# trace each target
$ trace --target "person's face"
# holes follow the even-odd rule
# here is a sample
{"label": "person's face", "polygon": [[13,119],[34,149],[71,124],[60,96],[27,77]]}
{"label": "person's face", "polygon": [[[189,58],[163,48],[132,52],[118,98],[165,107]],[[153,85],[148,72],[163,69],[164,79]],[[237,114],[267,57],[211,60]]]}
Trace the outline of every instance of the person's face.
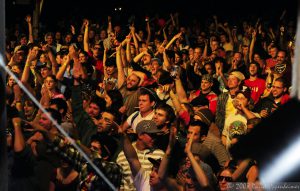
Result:
{"label": "person's face", "polygon": [[86,58],[88,57],[84,55],[86,54],[80,53],[79,55],[79,59],[80,63],[86,63],[88,58]]}
{"label": "person's face", "polygon": [[239,86],[239,82],[238,78],[232,75],[230,75],[228,79],[228,85],[229,89],[233,89],[238,87]]}
{"label": "person's face", "polygon": [[216,49],[219,47],[219,43],[216,41],[212,41],[211,43],[211,47],[212,51],[218,50]]}
{"label": "person's face", "polygon": [[56,40],[60,40],[61,38],[61,33],[60,32],[56,32],[55,37]]}
{"label": "person's face", "polygon": [[181,61],[181,57],[177,54],[175,54],[175,64],[179,63]]}
{"label": "person's face", "polygon": [[[228,182],[229,182],[231,178],[232,180],[232,175],[230,171],[228,170],[223,170],[220,174],[218,178],[218,182],[220,190],[221,191],[227,191],[228,189]],[[228,179],[229,181],[227,181]]]}
{"label": "person's face", "polygon": [[33,105],[28,103],[28,101],[26,101],[24,105],[24,112],[25,116],[30,116],[34,113],[35,109]]}
{"label": "person's face", "polygon": [[161,109],[157,109],[156,108],[155,113],[153,117],[153,120],[159,128],[159,126],[161,126],[165,125],[167,122],[167,115],[166,111],[165,111]]}
{"label": "person's face", "polygon": [[46,129],[46,130],[50,130],[52,127],[52,123],[50,119],[49,119],[45,113],[44,112],[41,116],[40,120],[39,121],[39,125]]}
{"label": "person's face", "polygon": [[8,82],[8,86],[11,87],[15,84],[15,81],[13,77],[9,77]]}
{"label": "person's face", "polygon": [[249,72],[251,76],[256,76],[257,72],[258,72],[258,68],[257,68],[256,64],[250,64],[249,68]]}
{"label": "person's face", "polygon": [[78,43],[79,42],[83,42],[83,35],[78,35],[77,38]]}
{"label": "person's face", "polygon": [[107,74],[110,75],[114,74],[116,71],[116,67],[114,66],[107,66],[106,69]]}
{"label": "person's face", "polygon": [[47,89],[51,91],[55,89],[56,84],[54,80],[53,78],[52,80],[52,78],[48,76],[48,78],[47,76],[44,82],[46,86]]}
{"label": "person's face", "polygon": [[13,65],[11,70],[16,73],[18,74],[22,74],[20,73],[22,72],[19,66],[17,65]]}
{"label": "person's face", "polygon": [[277,54],[278,50],[277,48],[271,48],[269,52],[270,56],[274,59],[275,59]]}
{"label": "person's face", "polygon": [[95,45],[92,50],[93,54],[93,56],[97,58],[98,57],[100,56],[100,49],[101,49],[100,45]]}
{"label": "person's face", "polygon": [[213,69],[211,65],[210,64],[206,64],[205,66],[205,70],[206,70],[208,74],[212,75],[213,71]]}
{"label": "person's face", "polygon": [[152,108],[154,104],[154,102],[151,102],[149,96],[150,95],[145,94],[147,95],[140,95],[139,98],[139,109],[141,113],[147,112],[152,110]]}
{"label": "person's face", "polygon": [[151,60],[151,55],[149,54],[145,54],[142,58],[143,65],[145,65],[150,64]]}
{"label": "person's face", "polygon": [[90,103],[88,109],[87,108],[87,113],[88,113],[90,117],[94,118],[98,116],[100,113],[100,109],[98,105],[94,103]]}
{"label": "person's face", "polygon": [[242,58],[242,57],[240,53],[235,53],[233,57],[233,59],[237,61],[238,64],[241,60]]}
{"label": "person's face", "polygon": [[225,35],[220,35],[220,40],[222,43],[226,43],[227,40]]}
{"label": "person's face", "polygon": [[107,32],[105,30],[101,30],[100,35],[100,39],[105,39],[107,36]]}
{"label": "person's face", "polygon": [[39,47],[35,46],[34,46],[31,51],[34,52],[35,55],[38,55],[39,49]]}
{"label": "person's face", "polygon": [[43,63],[47,62],[47,60],[48,60],[46,55],[45,54],[41,54],[39,60],[42,64]]}
{"label": "person's face", "polygon": [[262,59],[261,58],[258,54],[254,54],[254,61],[258,62]]}
{"label": "person's face", "polygon": [[68,43],[70,43],[72,39],[72,35],[67,35],[65,38],[65,42]]}
{"label": "person's face", "polygon": [[190,126],[188,127],[187,140],[188,138],[188,141],[194,132],[193,141],[191,142],[199,142],[200,140],[200,135],[201,137],[200,132],[201,127],[199,126]]}
{"label": "person's face", "polygon": [[279,51],[276,58],[277,64],[283,64],[286,58],[286,56],[285,52]]}
{"label": "person's face", "polygon": [[112,124],[114,120],[114,115],[111,115],[113,114],[107,112],[103,112],[97,126],[97,131],[100,132],[108,132],[114,129],[112,129]]}
{"label": "person's face", "polygon": [[156,75],[158,71],[161,67],[158,62],[159,61],[152,61],[151,66],[151,71],[152,75]]}
{"label": "person's face", "polygon": [[27,41],[27,37],[24,37],[20,39],[20,44],[23,45],[27,45],[28,39]]}
{"label": "person's face", "polygon": [[278,81],[274,81],[271,92],[272,92],[273,97],[278,98],[282,96],[286,90],[286,88],[284,88],[282,83]]}
{"label": "person's face", "polygon": [[207,92],[205,91],[209,91],[211,88],[213,84],[213,83],[210,82],[206,80],[202,80],[201,83],[201,90]]}
{"label": "person's face", "polygon": [[90,147],[91,151],[94,152],[95,152],[101,155],[102,151],[101,153],[101,144],[97,141],[92,141]]}
{"label": "person's face", "polygon": [[195,48],[194,53],[194,57],[195,59],[200,58],[202,54],[202,50],[199,48]]}
{"label": "person's face", "polygon": [[144,146],[144,147],[149,149],[154,147],[155,142],[155,138],[156,139],[154,134],[151,134],[143,133],[139,135],[138,134],[139,139]]}
{"label": "person's face", "polygon": [[235,99],[238,100],[239,105],[237,105],[237,109],[241,109],[241,105],[243,105],[245,108],[247,106],[249,101],[242,93],[238,93]]}
{"label": "person's face", "polygon": [[43,67],[42,69],[41,67],[41,72],[40,70],[42,78],[44,79],[49,75],[51,74],[51,70],[47,67]]}
{"label": "person's face", "polygon": [[158,174],[158,167],[154,167],[153,165],[150,175],[149,183],[151,187],[154,187],[160,184],[161,182],[161,181]]}
{"label": "person's face", "polygon": [[243,48],[242,46],[242,51],[243,55],[246,55],[247,54],[249,49],[248,46],[244,46]]}
{"label": "person's face", "polygon": [[105,94],[104,98],[106,102],[106,108],[108,108],[112,105],[112,101],[110,97],[106,94]]}
{"label": "person's face", "polygon": [[17,51],[15,54],[17,55],[16,60],[17,63],[19,63],[24,60],[25,55],[24,51],[20,50],[22,51]]}
{"label": "person's face", "polygon": [[127,86],[126,84],[127,88],[128,89],[134,89],[138,87],[139,82],[139,78],[135,75],[130,75],[127,79]]}
{"label": "person's face", "polygon": [[46,43],[50,45],[53,43],[53,37],[50,35],[49,34],[46,38]]}

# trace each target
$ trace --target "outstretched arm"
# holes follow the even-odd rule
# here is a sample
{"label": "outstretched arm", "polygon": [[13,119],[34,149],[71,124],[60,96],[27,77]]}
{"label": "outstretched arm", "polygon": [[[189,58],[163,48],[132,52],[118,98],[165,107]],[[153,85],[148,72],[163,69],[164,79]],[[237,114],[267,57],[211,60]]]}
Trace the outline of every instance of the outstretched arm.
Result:
{"label": "outstretched arm", "polygon": [[130,166],[131,172],[132,172],[132,176],[135,177],[141,168],[141,165],[138,159],[138,156],[127,135],[124,132],[121,142],[122,146],[123,144],[123,149],[126,159],[127,159]]}

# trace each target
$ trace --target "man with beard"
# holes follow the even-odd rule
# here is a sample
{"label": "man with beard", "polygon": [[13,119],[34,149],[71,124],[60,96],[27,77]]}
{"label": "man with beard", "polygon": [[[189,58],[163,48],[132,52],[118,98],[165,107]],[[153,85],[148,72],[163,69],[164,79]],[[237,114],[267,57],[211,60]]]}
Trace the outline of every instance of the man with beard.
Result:
{"label": "man with beard", "polygon": [[126,78],[121,58],[121,47],[119,46],[116,51],[116,60],[118,72],[118,80],[117,82],[119,91],[120,91],[123,97],[123,101],[124,105],[121,109],[121,113],[125,113],[127,117],[128,116],[130,116],[135,110],[137,106],[138,108],[140,90],[139,89],[140,84],[141,80],[142,80],[140,76],[137,75],[137,73],[133,72],[127,77]]}
{"label": "man with beard", "polygon": [[251,90],[251,97],[256,105],[257,101],[258,102],[266,87],[265,84],[266,83],[264,79],[259,77],[259,73],[258,72],[260,68],[259,64],[256,62],[251,62],[249,66],[249,70],[250,77],[244,81],[245,86],[249,87]]}
{"label": "man with beard", "polygon": [[170,105],[163,103],[161,103],[156,107],[154,115],[152,119],[155,123],[158,126],[156,127],[162,131],[162,132],[157,141],[158,143],[158,148],[160,148],[162,150],[166,150],[169,141],[169,137],[170,129],[171,125],[176,118],[176,116],[173,109]]}
{"label": "man with beard", "polygon": [[254,111],[259,113],[262,118],[266,118],[267,117],[272,113],[280,106],[286,103],[290,98],[289,94],[287,93],[287,89],[286,80],[283,78],[277,78],[273,83],[271,90],[271,94],[269,96],[262,99],[257,103],[254,109]]}

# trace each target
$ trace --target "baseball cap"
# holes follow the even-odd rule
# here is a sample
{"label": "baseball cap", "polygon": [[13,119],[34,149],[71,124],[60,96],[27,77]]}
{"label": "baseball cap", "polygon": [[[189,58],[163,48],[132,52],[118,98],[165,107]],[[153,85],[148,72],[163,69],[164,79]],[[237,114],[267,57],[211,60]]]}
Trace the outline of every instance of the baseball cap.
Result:
{"label": "baseball cap", "polygon": [[152,166],[159,167],[161,162],[161,158],[157,159],[156,159],[149,157],[148,160],[154,165]]}
{"label": "baseball cap", "polygon": [[137,124],[136,131],[137,134],[147,133],[148,134],[153,134],[160,133],[161,131],[161,130],[157,128],[157,126],[155,122],[151,120],[144,120],[142,121]]}
{"label": "baseball cap", "polygon": [[194,142],[193,144],[192,142],[191,151],[194,155],[196,155],[200,156],[200,157],[202,160],[206,158],[210,155],[210,150],[206,147],[208,146],[203,145],[203,144],[198,142]]}
{"label": "baseball cap", "polygon": [[246,89],[238,90],[236,93],[236,95],[240,93],[244,95],[246,99],[247,98],[249,101],[251,98],[251,90],[248,88],[244,88]]}
{"label": "baseball cap", "polygon": [[238,71],[234,71],[229,74],[232,75],[239,79],[241,81],[245,79],[245,78],[244,74]]}
{"label": "baseball cap", "polygon": [[211,111],[207,108],[202,108],[196,112],[195,111],[195,115],[199,116],[201,119],[201,121],[205,123],[209,126],[210,126],[214,118],[214,117]]}

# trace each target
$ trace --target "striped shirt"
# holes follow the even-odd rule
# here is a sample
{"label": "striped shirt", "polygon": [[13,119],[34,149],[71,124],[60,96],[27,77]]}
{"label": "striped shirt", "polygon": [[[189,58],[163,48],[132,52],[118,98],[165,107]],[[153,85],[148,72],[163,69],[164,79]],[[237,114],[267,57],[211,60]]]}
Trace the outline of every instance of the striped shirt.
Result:
{"label": "striped shirt", "polygon": [[[116,161],[123,169],[123,175],[122,184],[120,188],[122,191],[122,189],[128,191],[134,191],[136,190],[135,186],[134,188],[133,179],[130,167],[128,162],[125,156],[123,151],[121,151],[118,156]],[[164,154],[164,151],[157,149],[153,150],[152,152],[148,149],[141,151],[137,150],[136,146],[136,142],[132,144],[136,151],[138,156],[139,162],[140,162],[142,167],[145,171],[145,172],[150,174],[153,164],[148,160],[148,156],[149,157],[156,159],[163,158]]]}

